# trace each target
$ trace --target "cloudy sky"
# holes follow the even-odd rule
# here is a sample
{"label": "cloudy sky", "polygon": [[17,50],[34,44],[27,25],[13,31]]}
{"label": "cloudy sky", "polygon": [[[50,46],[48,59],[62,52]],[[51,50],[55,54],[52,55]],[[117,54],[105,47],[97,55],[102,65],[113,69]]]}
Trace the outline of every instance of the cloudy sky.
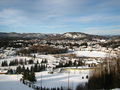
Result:
{"label": "cloudy sky", "polygon": [[23,33],[27,32],[32,33],[62,33],[60,34],[67,32],[82,32],[90,34],[105,35],[120,35],[120,0],[0,0],[0,32],[16,32]]}

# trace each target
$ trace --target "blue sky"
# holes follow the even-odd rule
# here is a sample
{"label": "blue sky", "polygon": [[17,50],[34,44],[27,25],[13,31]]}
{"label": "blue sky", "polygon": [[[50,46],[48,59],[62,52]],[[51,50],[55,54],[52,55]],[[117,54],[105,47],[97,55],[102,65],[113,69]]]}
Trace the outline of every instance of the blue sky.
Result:
{"label": "blue sky", "polygon": [[82,32],[90,34],[103,35],[120,35],[120,0],[0,0],[0,32],[10,32],[29,33],[62,33],[60,34],[67,32]]}

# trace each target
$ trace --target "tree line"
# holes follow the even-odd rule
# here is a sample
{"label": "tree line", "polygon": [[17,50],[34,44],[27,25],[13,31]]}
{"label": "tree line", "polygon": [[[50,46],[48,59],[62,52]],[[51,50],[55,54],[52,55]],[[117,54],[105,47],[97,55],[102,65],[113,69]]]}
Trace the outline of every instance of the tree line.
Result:
{"label": "tree line", "polygon": [[36,45],[38,46],[32,46],[27,49],[23,48],[15,53],[18,55],[21,55],[19,54],[24,55],[30,55],[32,53],[47,54],[55,54],[66,53],[68,51],[67,48],[63,49],[51,47],[46,45],[44,46]]}
{"label": "tree line", "polygon": [[[28,38],[24,38],[14,37],[7,37],[1,38],[0,36],[0,49],[2,47],[6,48],[7,47],[20,48],[24,47],[22,46],[26,46],[26,47],[30,45],[33,45],[34,42],[30,41],[32,39]],[[16,41],[18,40],[25,40],[23,41]],[[24,42],[26,40],[29,42]],[[21,44],[16,44],[18,43],[23,43]],[[15,41],[17,42],[14,42]]]}
{"label": "tree line", "polygon": [[40,64],[36,64],[38,63],[35,64],[29,68],[27,67],[26,69],[24,65],[22,66],[18,65],[20,66],[16,67],[16,70],[10,69],[9,69],[7,73],[10,74],[20,74],[24,72],[26,70],[30,72],[40,72],[46,70],[47,66],[47,65],[42,63]]}
{"label": "tree line", "polygon": [[70,59],[69,61],[64,63],[65,62],[61,61],[60,60],[59,65],[56,66],[56,68],[63,67],[72,67],[85,66],[85,63],[82,62],[82,60],[77,60],[79,61],[75,60],[73,63]]}
{"label": "tree line", "polygon": [[35,72],[33,71],[31,72],[27,69],[25,69],[22,74],[23,76],[22,75],[23,83],[25,83],[25,80],[29,80],[29,81],[34,83],[35,82],[36,82]]}
{"label": "tree line", "polygon": [[7,66],[13,66],[22,65],[25,64],[23,65],[32,64],[34,63],[33,60],[28,60],[28,62],[25,58],[25,60],[21,59],[20,60],[16,59],[15,60],[11,60],[9,63],[9,65],[7,61],[2,61],[1,65],[2,67]]}
{"label": "tree line", "polygon": [[120,56],[119,58],[107,59],[106,59],[104,63],[101,63],[99,68],[96,70],[95,71],[91,77],[90,78],[88,82],[88,88],[91,89],[108,89],[119,88],[120,86]]}
{"label": "tree line", "polygon": [[[8,63],[5,59],[5,61],[2,61],[1,65],[2,67],[7,66],[12,66],[23,65],[34,64],[34,61],[32,59],[28,60],[24,59],[26,60],[20,59],[21,60],[16,59],[15,60],[11,60],[9,63],[8,65]],[[45,59],[46,60],[42,60],[41,63],[47,63],[49,62]],[[37,64],[39,64],[39,63],[37,59]]]}

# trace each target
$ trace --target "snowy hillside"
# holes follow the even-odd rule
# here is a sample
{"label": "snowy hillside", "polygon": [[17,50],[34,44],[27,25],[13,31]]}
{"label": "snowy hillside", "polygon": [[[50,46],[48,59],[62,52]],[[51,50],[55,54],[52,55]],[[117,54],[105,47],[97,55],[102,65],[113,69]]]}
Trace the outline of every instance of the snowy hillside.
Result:
{"label": "snowy hillside", "polygon": [[[61,87],[61,86],[66,89],[67,89],[68,85],[68,73],[66,72],[52,74],[48,74],[48,71],[44,71],[42,72],[36,73],[36,77],[37,81],[35,84],[38,86],[40,86],[41,84],[41,76],[42,74],[42,86],[45,87],[51,88],[54,87]],[[30,88],[27,86],[23,84],[21,84],[23,83],[19,81],[22,76],[23,75],[0,75],[1,80],[0,81],[0,90],[12,90],[10,89],[15,90],[32,90],[34,89]],[[85,77],[88,75],[89,77],[90,72],[91,74],[90,70],[83,70],[79,71],[70,71],[69,78],[70,76],[69,81],[70,88],[72,88],[74,90],[75,90],[75,89],[78,84],[82,84],[85,85],[85,83],[89,80]],[[84,77],[84,79],[81,78]]]}
{"label": "snowy hillside", "polygon": [[[26,86],[19,81],[19,79],[23,76],[21,75],[16,76],[18,75],[0,75],[0,90],[32,90],[34,89],[27,87],[29,86]],[[18,79],[18,80],[17,81],[17,79]]]}
{"label": "snowy hillside", "polygon": [[63,33],[62,37],[67,38],[75,38],[73,39],[78,38],[86,37],[86,35],[82,33],[76,33],[78,32],[75,33],[71,32],[70,34],[69,32],[64,34]]}
{"label": "snowy hillside", "polygon": [[[36,73],[37,79],[38,80],[36,84],[39,85],[41,84],[41,77],[40,77],[42,74],[42,80],[43,86],[50,87],[48,88],[55,87],[61,87],[61,86],[67,89],[68,85],[68,72],[66,71],[59,73],[51,74],[47,74],[47,71],[39,73]],[[72,88],[72,90],[76,90],[75,89],[78,84],[83,84],[84,86],[87,81],[88,83],[88,79],[86,77],[88,74],[88,77],[91,72],[90,70],[86,70],[76,71],[72,70],[74,71],[70,71],[70,73],[69,78],[70,76],[69,81],[70,88]],[[84,79],[81,78],[84,77]]]}
{"label": "snowy hillside", "polygon": [[[41,74],[42,76],[42,84],[43,87],[52,88],[57,87],[61,87],[61,86],[66,90],[68,86],[68,73],[67,71],[63,71],[59,73],[55,72],[52,74],[48,74],[49,70],[48,68],[47,71],[37,72],[36,75],[37,82],[35,83],[38,87],[39,86],[41,85]],[[21,84],[23,83],[19,81],[22,76],[23,75],[1,75],[0,73],[0,90],[33,90],[33,89],[28,87],[28,86]],[[74,89],[78,86],[77,85],[81,84],[85,85],[86,82],[88,82],[88,78],[86,78],[86,76],[90,77],[91,72],[92,71],[88,69],[84,70],[83,71],[83,67],[81,68],[82,70],[72,70],[70,71],[69,80],[69,85],[71,89],[72,87],[72,90],[76,90]],[[94,51],[90,52],[91,51],[73,51],[75,52],[70,52],[76,55],[78,57],[104,57],[102,58],[109,56],[116,56],[113,54],[114,55],[110,54],[112,55],[107,55],[107,53]],[[36,54],[35,53],[36,57],[34,60],[35,64],[36,63],[38,59],[39,64],[42,60],[42,59],[46,59],[48,60],[48,64],[52,66],[54,64],[56,64],[56,61],[60,61],[61,60],[57,58],[52,55],[40,55]],[[12,60],[18,59],[18,60],[22,59],[25,60],[29,60],[32,58],[28,57],[23,57],[15,56],[17,57],[13,57],[4,59],[0,59],[0,63],[5,60],[9,62],[8,63]],[[1,70],[7,68],[5,69],[9,68],[16,69],[17,66],[10,66],[5,67],[0,67]],[[29,65],[25,65],[25,69],[27,67],[29,67],[33,64]],[[65,54],[69,54],[71,53],[67,53]]]}

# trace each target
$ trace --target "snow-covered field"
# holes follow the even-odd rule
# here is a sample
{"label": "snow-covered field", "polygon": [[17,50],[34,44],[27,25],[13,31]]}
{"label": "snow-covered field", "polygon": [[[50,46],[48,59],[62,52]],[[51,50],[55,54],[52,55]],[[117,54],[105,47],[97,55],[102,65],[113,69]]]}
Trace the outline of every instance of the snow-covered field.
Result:
{"label": "snow-covered field", "polygon": [[73,53],[78,57],[107,57],[111,56],[112,57],[117,56],[114,54],[110,54],[103,52],[93,51],[89,52],[91,51],[74,51]]}
{"label": "snow-covered field", "polygon": [[[36,73],[36,78],[37,80],[36,84],[37,86],[41,86],[41,74],[42,76],[42,86],[45,87],[51,88],[52,87],[61,87],[61,86],[66,89],[67,89],[68,85],[68,73],[66,71],[61,73],[49,74],[48,75],[48,71],[44,71],[42,72]],[[23,82],[19,82],[19,79],[23,76],[21,75],[0,75],[0,90],[32,90],[34,89],[30,88],[27,86],[23,84],[21,83]],[[83,85],[89,80],[85,77],[90,74],[90,70],[82,70],[80,71],[71,71],[69,75],[69,84],[70,88],[72,88],[74,90],[75,90],[75,89],[78,84],[83,84]],[[84,77],[84,79],[81,78]]]}
{"label": "snow-covered field", "polygon": [[[49,73],[45,71],[45,72],[38,73],[36,74],[37,78],[37,83],[35,84],[40,85],[41,85],[41,74],[42,76],[42,86],[45,87],[43,86],[51,88],[52,87],[61,87],[62,85],[62,87],[67,89],[68,85],[68,72],[67,71],[60,73],[50,74],[46,74]],[[88,80],[86,77],[88,75],[89,77],[90,72],[91,74],[90,70],[82,70],[80,71],[70,71],[69,78],[69,85],[71,89],[72,87],[72,90],[75,90],[76,86],[80,84],[86,85],[84,84],[89,81]],[[81,78],[84,77],[84,79]]]}
{"label": "snow-covered field", "polygon": [[[72,51],[74,52],[64,53],[67,54],[71,54],[71,53],[76,55],[78,57],[108,57],[110,56],[113,57],[111,56],[115,57],[117,55],[115,54],[111,54],[99,51]],[[39,58],[45,58],[51,60],[55,60],[56,58],[52,56],[54,55],[40,55],[36,54],[36,57]]]}
{"label": "snow-covered field", "polygon": [[[117,55],[113,54],[109,54],[104,52],[92,51],[93,52],[87,51],[72,51],[74,52],[67,53],[65,54],[69,54],[72,53],[76,55],[78,57],[106,57],[113,56],[113,57]],[[38,59],[45,59],[49,60],[49,62],[55,61],[57,59],[52,55],[40,55],[36,54],[36,60],[42,61]],[[23,59],[24,61],[24,59],[28,60],[32,58],[30,57],[24,57],[17,56],[13,57],[4,59],[0,59],[0,63],[5,60],[9,62],[8,63],[12,60],[19,59],[17,60]]]}
{"label": "snow-covered field", "polygon": [[[41,74],[42,76],[42,84],[43,88],[44,86],[49,88],[54,87],[61,87],[61,86],[65,88],[69,87],[68,86],[68,73],[66,72],[56,73],[52,74],[48,74],[48,71],[46,71],[42,72],[36,73],[37,82],[36,83],[39,87],[41,84]],[[28,87],[28,86],[22,84],[22,83],[16,80],[19,79],[23,76],[22,75],[18,75],[18,78],[17,75],[0,75],[0,90],[33,90],[33,89]],[[76,86],[79,84],[84,84],[89,80],[86,77],[86,75],[89,75],[90,71],[88,70],[83,70],[81,71],[71,71],[69,80],[69,84],[70,88],[73,88],[71,89],[75,90]],[[91,51],[93,52],[87,51],[75,51],[71,53],[76,54],[76,56],[81,57],[101,57],[112,56],[116,56],[114,55],[110,55],[103,52]],[[40,63],[42,59],[47,59],[49,64],[51,64],[57,60],[59,59],[56,58],[52,56],[54,55],[36,55],[36,59],[35,61],[39,60]],[[2,63],[2,61],[7,60],[9,63],[12,60],[17,59],[15,58],[20,59],[24,59],[26,58],[26,60],[32,59],[28,57],[19,57],[19,56],[17,57],[13,57],[5,59],[0,59],[0,63]],[[16,66],[11,66],[11,68],[16,68]],[[2,69],[6,67],[0,67]],[[30,67],[28,64],[27,67]],[[84,79],[81,78],[84,77]]]}
{"label": "snow-covered field", "polygon": [[[32,90],[34,89],[30,88],[27,86],[21,83],[19,80],[22,76],[23,75],[17,75],[19,76],[15,75],[0,75],[0,90]],[[18,80],[17,81],[17,79],[18,79]]]}

